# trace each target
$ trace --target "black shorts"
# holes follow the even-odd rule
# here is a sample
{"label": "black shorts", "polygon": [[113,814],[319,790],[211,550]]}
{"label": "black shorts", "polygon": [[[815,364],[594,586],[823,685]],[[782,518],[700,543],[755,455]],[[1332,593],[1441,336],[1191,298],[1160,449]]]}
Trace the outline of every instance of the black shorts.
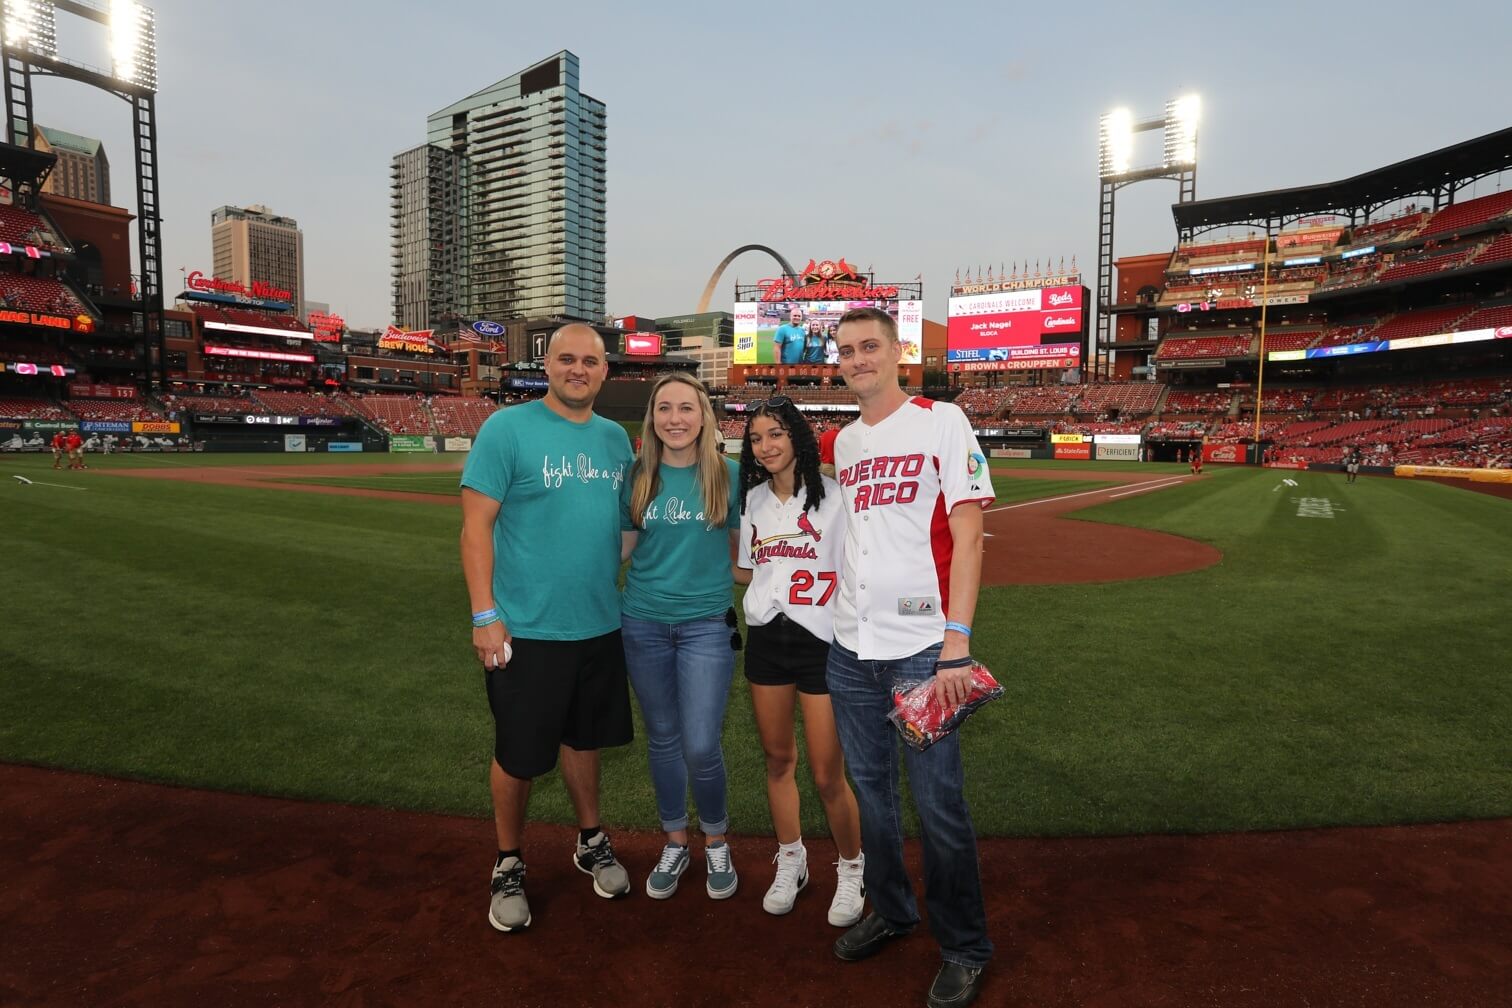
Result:
{"label": "black shorts", "polygon": [[617,631],[586,640],[564,641],[511,638],[512,657],[503,670],[484,670],[485,685],[495,727],[494,757],[505,772],[516,778],[531,779],[548,773],[556,764],[560,744],[582,752],[629,744],[634,736],[621,632]]}
{"label": "black shorts", "polygon": [[785,686],[796,685],[799,692],[812,695],[828,695],[826,672],[830,643],[821,640],[800,624],[779,613],[767,624],[750,626],[744,664],[745,677],[753,684],[767,686]]}

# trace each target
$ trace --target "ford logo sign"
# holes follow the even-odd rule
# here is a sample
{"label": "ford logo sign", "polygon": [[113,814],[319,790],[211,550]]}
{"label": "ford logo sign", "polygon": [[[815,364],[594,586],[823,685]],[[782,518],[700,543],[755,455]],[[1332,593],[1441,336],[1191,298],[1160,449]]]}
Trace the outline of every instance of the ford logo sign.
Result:
{"label": "ford logo sign", "polygon": [[471,327],[478,335],[493,337],[502,335],[505,331],[504,326],[496,322],[483,320],[474,322]]}

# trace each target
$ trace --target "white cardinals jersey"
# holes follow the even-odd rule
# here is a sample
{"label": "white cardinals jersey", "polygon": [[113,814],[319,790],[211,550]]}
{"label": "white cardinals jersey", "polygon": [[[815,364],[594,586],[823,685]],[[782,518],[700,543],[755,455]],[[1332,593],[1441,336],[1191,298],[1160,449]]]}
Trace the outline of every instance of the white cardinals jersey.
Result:
{"label": "white cardinals jersey", "polygon": [[844,506],[839,485],[828,476],[821,476],[825,496],[817,509],[806,512],[802,508],[807,493],[801,490],[785,502],[779,501],[769,482],[749,490],[746,509],[742,516],[737,564],[754,572],[745,596],[743,606],[748,625],[765,625],[781,612],[827,644],[832,638],[832,605],[838,586],[845,531]]}
{"label": "white cardinals jersey", "polygon": [[962,502],[992,503],[994,496],[985,456],[964,413],[952,404],[913,397],[875,426],[857,421],[843,429],[835,445],[836,469],[845,508],[846,530],[841,582],[834,609],[834,641],[867,661],[905,658],[943,640],[947,611],[953,540],[948,523],[949,513]]}

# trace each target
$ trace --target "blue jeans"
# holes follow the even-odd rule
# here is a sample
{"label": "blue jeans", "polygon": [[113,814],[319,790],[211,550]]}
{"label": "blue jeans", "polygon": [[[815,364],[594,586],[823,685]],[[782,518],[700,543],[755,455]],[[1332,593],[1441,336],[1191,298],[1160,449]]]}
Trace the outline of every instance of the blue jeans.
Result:
{"label": "blue jeans", "polygon": [[[935,645],[910,657],[885,661],[864,660],[838,644],[831,646],[827,675],[839,737],[858,801],[865,861],[864,878],[873,909],[896,931],[911,931],[919,921],[918,907],[904,862],[898,752],[901,739],[888,719],[893,686],[917,683],[932,675],[942,645]],[[959,735],[952,733],[922,752],[902,745],[911,790],[922,827],[926,896],[931,930],[941,948],[944,961],[971,967],[983,967],[991,958],[974,828],[964,795]]]}
{"label": "blue jeans", "polygon": [[731,632],[721,616],[668,624],[625,616],[621,620],[627,671],[642,710],[648,741],[648,759],[662,830],[672,832],[688,827],[687,794],[690,777],[701,829],[707,835],[722,835],[728,831],[727,780],[721,745],[722,728],[734,667]]}

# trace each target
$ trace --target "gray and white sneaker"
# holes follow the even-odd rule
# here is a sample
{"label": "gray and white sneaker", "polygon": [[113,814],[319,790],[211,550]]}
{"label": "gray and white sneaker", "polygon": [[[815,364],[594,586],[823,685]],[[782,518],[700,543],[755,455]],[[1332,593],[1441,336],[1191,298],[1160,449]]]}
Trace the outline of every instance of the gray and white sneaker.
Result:
{"label": "gray and white sneaker", "polygon": [[865,856],[863,851],[855,860],[840,859],[836,862],[837,874],[837,887],[828,914],[828,922],[835,927],[849,927],[859,922],[864,908],[865,898],[864,870]]}
{"label": "gray and white sneaker", "polygon": [[576,849],[575,864],[578,869],[592,876],[594,891],[598,896],[609,899],[621,898],[628,895],[631,887],[627,870],[616,859],[608,835],[601,830],[585,844],[579,841]]}
{"label": "gray and white sneaker", "polygon": [[512,856],[506,858],[493,869],[490,888],[491,898],[488,919],[491,926],[498,931],[506,933],[527,929],[531,922],[531,914],[523,889],[526,866],[520,858]]}
{"label": "gray and white sneaker", "polygon": [[705,853],[707,874],[706,891],[711,899],[720,900],[727,899],[734,895],[737,889],[738,879],[734,868],[728,843],[722,842],[706,846]]}
{"label": "gray and white sneaker", "polygon": [[773,882],[763,898],[762,907],[768,914],[785,915],[792,910],[798,894],[808,883],[806,851],[801,847],[793,851],[780,850],[773,858],[777,866]]}
{"label": "gray and white sneaker", "polygon": [[690,861],[687,845],[667,843],[664,847],[655,868],[648,876],[646,884],[647,895],[654,899],[664,900],[671,897],[677,889],[682,875],[688,868]]}

